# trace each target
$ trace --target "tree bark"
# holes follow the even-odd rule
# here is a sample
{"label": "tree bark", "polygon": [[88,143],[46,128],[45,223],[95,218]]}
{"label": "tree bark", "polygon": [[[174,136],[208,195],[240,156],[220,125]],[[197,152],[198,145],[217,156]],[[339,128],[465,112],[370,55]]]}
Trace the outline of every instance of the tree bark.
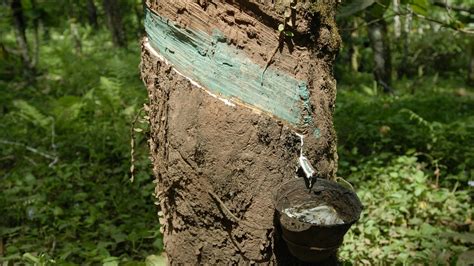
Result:
{"label": "tree bark", "polygon": [[353,28],[356,30],[352,30],[350,34],[351,41],[350,44],[350,53],[351,67],[352,71],[357,72],[359,71],[359,60],[360,54],[359,49],[359,45],[354,42],[359,38],[357,28],[359,27],[357,19],[353,19]]}
{"label": "tree bark", "polygon": [[87,3],[88,21],[91,26],[95,29],[99,28],[98,27],[98,26],[97,8],[94,2],[94,0],[88,0]]}
{"label": "tree bark", "polygon": [[469,45],[470,51],[469,56],[470,54],[469,60],[468,73],[467,84],[474,87],[474,37],[470,36],[470,40]]}
{"label": "tree bark", "polygon": [[145,34],[143,24],[143,13],[145,5],[144,4],[143,0],[142,0],[138,6],[136,3],[133,3],[133,7],[137,24],[137,28],[136,32],[137,36],[139,39]]}
{"label": "tree bark", "polygon": [[126,47],[127,43],[124,25],[123,26],[122,14],[118,0],[103,0],[103,4],[104,10],[106,14],[108,27],[109,27],[114,45],[118,47]]}
{"label": "tree bark", "polygon": [[413,15],[410,11],[405,17],[402,34],[401,37],[403,51],[402,54],[402,60],[397,72],[399,77],[401,77],[409,75],[409,63],[408,61],[409,53],[410,35],[412,20]]}
{"label": "tree bark", "polygon": [[80,56],[82,55],[82,46],[81,35],[80,37],[78,26],[75,18],[70,18],[69,21],[71,33],[72,38],[73,38],[76,54]]}
{"label": "tree bark", "polygon": [[396,39],[399,39],[401,35],[401,24],[400,15],[397,14],[400,13],[400,0],[392,0],[393,10],[394,11],[396,15],[394,17],[394,34]]}
{"label": "tree bark", "polygon": [[13,18],[13,23],[15,31],[16,36],[16,40],[21,56],[23,67],[24,74],[27,78],[27,79],[31,80],[34,75],[34,66],[31,59],[26,34],[26,24],[23,11],[23,7],[21,1],[22,0],[12,0],[11,5],[12,14]]}
{"label": "tree bark", "polygon": [[[299,261],[290,255],[280,237],[273,204],[273,191],[282,183],[295,177],[301,152],[310,160],[320,178],[333,179],[337,169],[336,138],[332,119],[335,103],[336,86],[332,71],[333,62],[340,42],[334,20],[336,1],[326,1],[313,6],[314,16],[309,17],[306,10],[296,10],[294,26],[291,30],[295,37],[283,39],[277,29],[284,19],[283,10],[269,0],[208,1],[166,1],[148,0],[145,22],[148,37],[143,40],[141,70],[143,80],[147,87],[150,101],[148,111],[151,128],[149,144],[157,183],[155,193],[160,206],[165,249],[170,265],[218,265],[258,263],[265,265],[273,264],[298,265]],[[304,145],[301,140],[299,134],[303,135]]]}
{"label": "tree bark", "polygon": [[373,54],[374,74],[377,84],[383,88],[384,92],[388,93],[392,92],[391,83],[392,80],[391,75],[392,70],[391,61],[391,56],[390,47],[387,34],[387,25],[385,19],[374,18],[368,14],[366,20],[371,23],[368,26],[368,34]]}
{"label": "tree bark", "polygon": [[32,63],[31,63],[33,67],[36,66],[39,61],[40,51],[40,36],[39,31],[40,25],[41,13],[37,6],[36,0],[31,0],[32,10],[33,8],[34,13],[34,17],[32,21],[33,24],[34,38],[33,54]]}

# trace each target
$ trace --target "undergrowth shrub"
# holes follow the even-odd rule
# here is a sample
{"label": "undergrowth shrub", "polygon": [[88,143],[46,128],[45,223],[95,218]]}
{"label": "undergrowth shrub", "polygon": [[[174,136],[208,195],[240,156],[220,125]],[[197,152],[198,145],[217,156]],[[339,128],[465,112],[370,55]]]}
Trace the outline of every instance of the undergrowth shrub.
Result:
{"label": "undergrowth shrub", "polygon": [[377,156],[389,159],[393,156],[408,154],[414,154],[433,171],[439,171],[439,182],[446,186],[452,187],[457,181],[466,186],[468,181],[474,177],[474,144],[474,97],[461,97],[454,94],[453,90],[433,93],[433,89],[423,88],[415,95],[405,94],[398,96],[368,96],[353,89],[349,90],[343,88],[339,93],[335,117],[335,125],[338,136],[340,160],[340,174],[344,177],[357,170],[362,158]]}
{"label": "undergrowth shrub", "polygon": [[[464,258],[469,257],[468,250],[473,248],[472,217],[472,189],[468,182],[474,178],[474,96],[459,92],[457,82],[452,80],[431,83],[435,78],[410,83],[404,90],[402,81],[398,82],[396,95],[380,95],[377,90],[361,82],[339,86],[338,99],[335,116],[335,125],[338,136],[339,167],[338,174],[353,184],[365,208],[360,219],[347,234],[340,254],[347,264],[381,265],[454,265]],[[416,82],[419,86],[414,93],[411,87]]]}
{"label": "undergrowth shrub", "polygon": [[[472,233],[454,233],[458,231],[467,231],[472,218],[471,198],[467,187],[459,187],[451,189],[436,187],[422,165],[417,160],[415,156],[401,156],[386,163],[376,158],[363,164],[363,168],[349,176],[349,180],[356,184],[358,194],[365,207],[360,220],[352,228],[346,236],[340,252],[341,257],[357,265],[394,264],[412,265],[430,262],[430,265],[447,265],[455,262],[458,254],[473,246]],[[471,238],[470,242],[462,242],[463,235]]]}
{"label": "undergrowth shrub", "polygon": [[[0,81],[1,92],[0,103],[0,142],[0,236],[4,249],[0,262],[45,263],[90,263],[143,261],[147,255],[159,253],[163,246],[154,202],[152,177],[145,142],[146,136],[139,133],[136,166],[139,170],[133,183],[129,182],[130,155],[130,122],[146,100],[146,92],[138,75],[139,53],[138,42],[128,49],[112,49],[109,44],[103,42],[105,33],[100,32],[93,36],[85,29],[81,29],[83,48],[81,55],[75,51],[68,32],[53,32],[50,39],[41,47],[40,68],[42,75],[37,78],[36,84],[28,86],[19,78],[7,83]],[[147,124],[140,124],[145,130]]]}

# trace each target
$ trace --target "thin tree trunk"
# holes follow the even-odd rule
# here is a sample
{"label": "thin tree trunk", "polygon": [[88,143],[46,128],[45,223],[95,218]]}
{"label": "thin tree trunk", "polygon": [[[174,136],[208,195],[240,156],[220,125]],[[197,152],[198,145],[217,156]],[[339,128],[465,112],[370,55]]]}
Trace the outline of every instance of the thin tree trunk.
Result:
{"label": "thin tree trunk", "polygon": [[98,26],[97,8],[94,2],[94,0],[88,0],[87,3],[88,21],[91,26],[95,29],[99,28],[98,27]]}
{"label": "thin tree trunk", "polygon": [[147,0],[151,11],[146,12],[145,23],[148,38],[143,39],[141,71],[142,78],[148,89],[150,102],[148,112],[151,127],[150,146],[157,186],[155,192],[162,211],[161,217],[165,248],[169,265],[298,265],[299,261],[290,255],[279,233],[279,227],[275,217],[272,192],[282,183],[295,178],[301,153],[308,158],[320,178],[333,179],[337,168],[336,139],[333,123],[336,90],[332,67],[340,42],[334,19],[336,1],[322,1],[317,6],[313,23],[308,19],[306,10],[299,10],[296,15],[297,29],[291,29],[295,36],[287,42],[283,42],[277,28],[282,21],[278,11],[269,0],[228,1],[216,0],[206,6],[206,1],[169,1]]}
{"label": "thin tree trunk", "polygon": [[469,61],[468,76],[467,81],[468,85],[474,86],[474,37],[470,36],[470,41],[469,45],[470,51],[470,57]]}
{"label": "thin tree trunk", "polygon": [[138,38],[141,38],[143,36],[145,32],[143,24],[143,16],[144,4],[141,0],[142,5],[141,3],[140,7],[136,5],[136,3],[133,4],[135,13],[135,15],[137,22],[137,34]]}
{"label": "thin tree trunk", "polygon": [[76,20],[73,18],[72,17],[69,21],[71,33],[73,39],[76,52],[77,55],[82,55],[82,43],[81,38]]}
{"label": "thin tree trunk", "polygon": [[[394,35],[396,39],[399,39],[401,35],[401,22],[400,17],[399,15],[395,15],[394,18]],[[393,0],[392,3],[394,12],[397,14],[400,12],[400,0]]]}
{"label": "thin tree trunk", "polygon": [[32,19],[33,24],[34,36],[34,42],[33,51],[32,66],[35,67],[39,61],[40,51],[40,38],[39,29],[41,12],[39,11],[37,7],[36,0],[31,0],[31,2],[32,8],[35,14],[33,20]]}
{"label": "thin tree trunk", "polygon": [[359,37],[357,27],[358,29],[358,22],[356,18],[354,18],[353,21],[353,28],[356,30],[353,30],[350,34],[351,41],[350,46],[350,48],[351,69],[355,72],[359,71],[359,56],[360,58],[359,46],[355,43],[354,39],[355,40]]}
{"label": "thin tree trunk", "polygon": [[368,26],[368,34],[371,46],[373,52],[374,74],[376,81],[383,89],[387,93],[392,92],[391,83],[392,82],[391,75],[392,68],[391,67],[391,56],[390,47],[387,34],[387,26],[386,21],[382,19],[374,20],[374,18],[369,15],[367,17],[367,21],[371,22]]}
{"label": "thin tree trunk", "polygon": [[106,14],[107,19],[107,23],[112,35],[112,39],[115,46],[120,47],[126,47],[127,43],[125,35],[125,31],[124,26],[122,20],[122,16],[118,0],[103,0],[103,4],[104,10]]}
{"label": "thin tree trunk", "polygon": [[67,8],[68,14],[68,21],[71,33],[71,37],[74,44],[75,51],[77,55],[81,55],[82,53],[82,43],[81,38],[77,24],[78,24],[78,14],[76,11],[75,7],[74,2],[68,2],[68,10]]}
{"label": "thin tree trunk", "polygon": [[30,80],[34,77],[34,67],[30,55],[26,33],[26,24],[24,16],[23,11],[21,0],[12,0],[11,4],[11,8],[13,17],[13,23],[16,35],[16,40],[21,56],[23,66],[23,70],[26,77]]}
{"label": "thin tree trunk", "polygon": [[408,13],[405,17],[401,39],[403,45],[402,48],[403,48],[402,53],[402,58],[401,63],[398,69],[398,76],[401,77],[409,74],[407,69],[409,65],[408,61],[409,53],[410,35],[412,19],[412,14]]}

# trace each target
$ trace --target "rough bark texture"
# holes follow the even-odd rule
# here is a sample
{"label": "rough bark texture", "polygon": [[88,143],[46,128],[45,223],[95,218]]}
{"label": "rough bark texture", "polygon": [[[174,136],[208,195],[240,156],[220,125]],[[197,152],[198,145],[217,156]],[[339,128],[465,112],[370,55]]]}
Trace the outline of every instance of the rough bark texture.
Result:
{"label": "rough bark texture", "polygon": [[[156,193],[163,215],[164,242],[169,263],[173,265],[193,265],[200,264],[215,265],[257,262],[264,264],[297,264],[296,260],[290,256],[279,237],[278,227],[274,220],[274,209],[271,192],[284,181],[295,177],[300,151],[300,139],[295,132],[305,134],[304,151],[322,178],[333,179],[337,167],[336,138],[332,121],[336,89],[332,71],[332,63],[339,46],[339,38],[333,19],[335,6],[335,2],[313,7],[314,15],[313,19],[302,9],[296,16],[295,36],[276,54],[270,67],[307,81],[310,92],[310,102],[314,123],[303,126],[294,126],[271,115],[237,102],[236,106],[229,106],[193,84],[143,45],[141,66],[142,78],[148,89],[150,104],[149,114],[151,127],[150,146],[157,186]],[[283,19],[283,11],[269,1],[157,1],[149,0],[146,4],[154,11],[181,26],[210,33],[216,28],[225,34],[229,45],[246,53],[252,61],[264,67],[279,42],[277,28]]]}

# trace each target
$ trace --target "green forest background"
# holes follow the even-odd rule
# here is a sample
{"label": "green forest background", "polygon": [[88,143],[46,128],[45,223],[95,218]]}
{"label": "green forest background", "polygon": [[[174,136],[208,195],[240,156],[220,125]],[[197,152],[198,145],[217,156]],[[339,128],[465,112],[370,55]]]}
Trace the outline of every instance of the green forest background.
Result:
{"label": "green forest background", "polygon": [[[46,265],[54,264],[157,265],[162,261],[163,243],[155,204],[153,180],[147,147],[148,126],[146,116],[138,112],[147,101],[146,90],[139,77],[140,39],[144,34],[142,25],[143,5],[142,0],[70,0],[60,1],[38,0],[0,0],[0,261],[4,266],[19,263]],[[344,2],[338,11],[338,22],[343,44],[335,66],[338,89],[335,124],[338,136],[339,174],[353,185],[365,206],[361,219],[349,232],[339,253],[345,264],[363,265],[382,264],[468,265],[474,262],[474,238],[472,216],[472,203],[474,178],[474,0],[429,1],[425,0],[354,0]],[[130,140],[134,139],[135,181],[130,183]]]}

